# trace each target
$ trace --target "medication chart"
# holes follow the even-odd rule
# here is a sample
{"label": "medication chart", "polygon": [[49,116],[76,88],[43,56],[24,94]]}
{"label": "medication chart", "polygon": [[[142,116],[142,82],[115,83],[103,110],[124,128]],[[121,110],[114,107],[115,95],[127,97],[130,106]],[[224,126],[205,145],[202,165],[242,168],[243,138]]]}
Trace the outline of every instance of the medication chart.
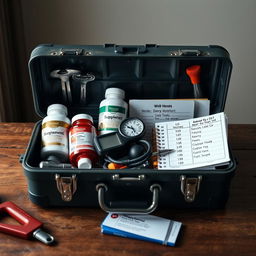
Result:
{"label": "medication chart", "polygon": [[151,141],[152,131],[156,122],[172,121],[188,119],[194,117],[194,113],[195,105],[194,101],[188,100],[130,100],[129,105],[130,117],[137,117],[141,119],[145,124],[146,129],[146,133],[144,139]]}
{"label": "medication chart", "polygon": [[158,157],[158,169],[186,169],[224,164],[228,163],[230,160],[228,148],[226,122],[225,113],[220,113],[203,117],[180,121],[155,123],[157,139],[157,146],[158,150],[167,149],[174,149],[175,151],[167,155]]}

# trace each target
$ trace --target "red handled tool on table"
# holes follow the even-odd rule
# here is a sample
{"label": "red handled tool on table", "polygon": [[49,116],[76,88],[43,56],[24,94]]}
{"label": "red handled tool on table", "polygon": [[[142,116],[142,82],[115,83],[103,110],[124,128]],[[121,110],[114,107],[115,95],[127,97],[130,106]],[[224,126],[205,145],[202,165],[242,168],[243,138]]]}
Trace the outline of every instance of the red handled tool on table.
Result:
{"label": "red handled tool on table", "polygon": [[199,65],[195,65],[188,67],[186,70],[187,75],[190,77],[191,82],[193,85],[194,94],[194,98],[203,98],[202,90],[201,89],[200,80],[201,66]]}
{"label": "red handled tool on table", "polygon": [[17,225],[0,223],[0,231],[8,234],[20,237],[26,239],[33,237],[44,243],[48,245],[52,244],[54,241],[54,237],[49,234],[43,231],[41,228],[43,224],[39,221],[24,211],[12,202],[5,202],[1,204],[0,205],[0,214],[4,213],[3,212],[7,213],[21,224],[22,225]]}

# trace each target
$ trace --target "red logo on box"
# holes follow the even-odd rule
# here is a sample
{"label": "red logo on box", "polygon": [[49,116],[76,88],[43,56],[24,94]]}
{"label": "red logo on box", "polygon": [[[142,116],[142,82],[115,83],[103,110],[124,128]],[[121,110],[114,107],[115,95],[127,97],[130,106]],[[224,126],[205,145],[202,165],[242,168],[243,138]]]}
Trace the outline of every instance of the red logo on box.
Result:
{"label": "red logo on box", "polygon": [[111,218],[115,218],[113,219],[118,218],[118,214],[113,214],[112,213]]}

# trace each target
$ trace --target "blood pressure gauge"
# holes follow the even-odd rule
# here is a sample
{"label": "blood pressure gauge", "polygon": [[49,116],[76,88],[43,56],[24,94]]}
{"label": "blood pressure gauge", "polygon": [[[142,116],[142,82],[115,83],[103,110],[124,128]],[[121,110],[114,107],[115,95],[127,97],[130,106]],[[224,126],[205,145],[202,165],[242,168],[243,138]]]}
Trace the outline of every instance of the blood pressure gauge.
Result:
{"label": "blood pressure gauge", "polygon": [[138,118],[127,118],[121,123],[119,128],[119,132],[122,136],[133,139],[141,138],[145,133],[145,126],[143,122]]}
{"label": "blood pressure gauge", "polygon": [[121,149],[125,147],[130,143],[139,140],[144,136],[145,132],[145,125],[141,119],[133,117],[131,118],[127,118],[121,122],[118,131],[109,133],[107,134],[96,136],[94,139],[94,145],[96,150],[99,155],[104,155]]}

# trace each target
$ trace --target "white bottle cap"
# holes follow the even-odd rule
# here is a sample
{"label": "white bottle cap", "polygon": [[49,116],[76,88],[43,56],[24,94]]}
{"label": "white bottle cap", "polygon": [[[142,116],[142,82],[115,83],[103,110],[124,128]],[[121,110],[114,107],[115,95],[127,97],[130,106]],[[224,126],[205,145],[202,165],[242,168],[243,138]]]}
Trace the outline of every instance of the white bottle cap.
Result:
{"label": "white bottle cap", "polygon": [[87,119],[91,121],[93,124],[93,120],[92,116],[91,116],[87,114],[78,114],[73,117],[71,123],[72,121],[72,124],[76,121],[80,119]]}
{"label": "white bottle cap", "polygon": [[47,111],[47,115],[48,115],[52,112],[56,111],[65,114],[63,115],[67,115],[67,107],[61,104],[53,104],[49,106],[48,105]]}
{"label": "white bottle cap", "polygon": [[125,91],[119,88],[108,88],[107,90],[106,88],[105,97],[106,98],[110,95],[116,95],[114,96],[119,97],[123,99],[125,98]]}
{"label": "white bottle cap", "polygon": [[78,168],[81,169],[90,169],[92,168],[92,164],[90,159],[89,158],[85,158],[83,157],[79,159],[78,164]]}

